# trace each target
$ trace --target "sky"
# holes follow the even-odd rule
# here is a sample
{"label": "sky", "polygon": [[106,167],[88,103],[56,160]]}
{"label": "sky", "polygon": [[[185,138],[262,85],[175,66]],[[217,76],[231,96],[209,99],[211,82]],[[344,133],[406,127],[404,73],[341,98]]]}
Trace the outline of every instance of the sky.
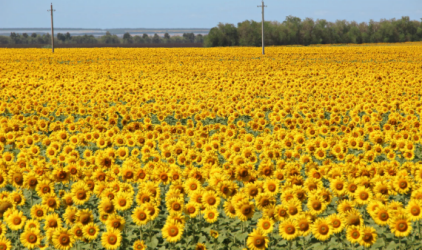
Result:
{"label": "sky", "polygon": [[[50,28],[50,15],[48,11],[51,1],[55,10],[54,15],[54,28],[99,28],[103,29],[112,28],[211,28],[216,26],[219,22],[235,24],[247,20],[261,21],[261,9],[256,6],[262,3],[258,0],[181,0],[177,1],[173,0],[88,0],[0,0],[0,28]],[[422,0],[289,0],[266,0],[265,20],[283,22],[288,15],[304,18],[323,19],[330,21],[342,20],[362,22],[367,22],[371,19],[378,21],[383,18],[388,19],[394,18],[399,19],[403,16],[409,16],[411,20],[420,20],[422,16]]]}

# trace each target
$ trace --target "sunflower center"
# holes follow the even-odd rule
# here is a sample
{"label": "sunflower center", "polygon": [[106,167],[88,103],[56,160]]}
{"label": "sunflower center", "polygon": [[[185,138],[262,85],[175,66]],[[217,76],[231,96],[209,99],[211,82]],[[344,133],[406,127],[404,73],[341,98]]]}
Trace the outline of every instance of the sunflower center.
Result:
{"label": "sunflower center", "polygon": [[349,187],[349,191],[353,192],[357,189],[357,185],[355,184],[351,184]]}
{"label": "sunflower center", "polygon": [[15,225],[19,225],[21,222],[21,218],[17,218],[19,217],[13,219],[13,224]]}
{"label": "sunflower center", "polygon": [[337,183],[336,186],[337,191],[338,190],[342,190],[344,185],[341,183]]}
{"label": "sunflower center", "polygon": [[357,231],[353,231],[351,235],[354,239],[358,239],[360,237],[360,233]]}
{"label": "sunflower center", "polygon": [[45,213],[41,210],[37,210],[36,213],[36,214],[38,217],[42,217],[44,214]]}
{"label": "sunflower center", "polygon": [[211,211],[208,215],[209,220],[210,219],[213,219],[215,216],[216,215],[212,212]]}
{"label": "sunflower center", "polygon": [[336,219],[336,220],[333,221],[332,224],[334,228],[336,228],[340,227],[341,223],[340,221]]}
{"label": "sunflower center", "polygon": [[178,229],[176,226],[172,226],[169,230],[169,235],[172,237],[176,237],[174,236],[178,235],[179,230]]}
{"label": "sunflower center", "polygon": [[43,187],[42,192],[45,194],[50,192],[50,187],[46,186],[47,187]]}
{"label": "sunflower center", "polygon": [[127,202],[125,202],[127,201],[123,199],[119,201],[119,205],[123,207],[124,206],[125,206]]}
{"label": "sunflower center", "polygon": [[263,223],[262,226],[265,230],[267,230],[271,227],[271,223],[270,223],[266,221],[266,222]]}
{"label": "sunflower center", "polygon": [[89,234],[91,235],[95,235],[96,231],[95,228],[90,228],[88,231]]}
{"label": "sunflower center", "polygon": [[408,228],[408,226],[406,222],[399,222],[398,225],[397,230],[401,232],[405,232]]}
{"label": "sunflower center", "polygon": [[57,221],[54,220],[49,222],[49,226],[50,228],[54,228],[58,226]]}
{"label": "sunflower center", "polygon": [[28,237],[28,242],[33,243],[35,243],[37,240],[37,236],[34,234],[30,234]]}
{"label": "sunflower center", "polygon": [[243,207],[242,205],[241,211],[243,215],[249,215],[252,211],[252,209],[250,205],[244,205]]}
{"label": "sunflower center", "polygon": [[138,216],[139,219],[143,221],[144,220],[148,217],[147,216],[145,212],[140,212]]}
{"label": "sunflower center", "polygon": [[119,228],[121,224],[119,221],[114,221],[112,224],[113,227],[115,228]]}
{"label": "sunflower center", "polygon": [[271,183],[271,184],[268,185],[268,190],[272,192],[274,192],[276,189],[276,185]]}
{"label": "sunflower center", "polygon": [[287,215],[287,211],[283,209],[282,209],[280,210],[279,211],[279,216],[284,217]]}
{"label": "sunflower center", "polygon": [[181,205],[178,203],[174,203],[172,207],[173,207],[173,210],[178,211],[181,209]]}
{"label": "sunflower center", "polygon": [[286,233],[289,234],[294,234],[295,232],[295,227],[290,225],[286,227]]}
{"label": "sunflower center", "polygon": [[112,245],[116,244],[117,240],[117,237],[113,235],[112,235],[108,237],[108,243]]}
{"label": "sunflower center", "polygon": [[328,233],[329,229],[330,228],[326,225],[323,225],[319,227],[319,233],[325,235]]}
{"label": "sunflower center", "polygon": [[69,236],[67,235],[61,235],[60,239],[60,243],[64,245],[65,245],[69,244],[70,240]]}
{"label": "sunflower center", "polygon": [[300,230],[303,231],[307,231],[309,228],[309,224],[305,222],[301,222],[299,225]]}
{"label": "sunflower center", "polygon": [[373,239],[373,235],[370,233],[365,233],[363,237],[363,240],[366,242],[371,242]]}
{"label": "sunflower center", "polygon": [[80,200],[84,200],[86,197],[86,192],[83,190],[79,190],[76,194],[77,198]]}
{"label": "sunflower center", "polygon": [[362,200],[367,200],[369,196],[368,193],[364,192],[361,192],[363,193],[359,193],[361,194],[359,195]]}
{"label": "sunflower center", "polygon": [[387,212],[385,211],[381,212],[380,211],[379,218],[382,222],[383,221],[387,221],[389,218],[389,216]]}
{"label": "sunflower center", "polygon": [[258,248],[260,248],[264,246],[265,245],[265,241],[263,237],[261,236],[255,236],[255,238],[253,242],[254,242],[254,246]]}
{"label": "sunflower center", "polygon": [[104,206],[104,211],[108,213],[111,213],[114,209],[114,208],[113,204],[109,203]]}
{"label": "sunflower center", "polygon": [[418,216],[420,213],[420,208],[415,206],[413,207],[412,207],[410,211],[413,216]]}
{"label": "sunflower center", "polygon": [[403,189],[407,188],[408,184],[407,185],[407,181],[401,181],[399,182],[399,186],[402,190]]}
{"label": "sunflower center", "polygon": [[213,205],[216,203],[216,199],[214,197],[210,197],[210,199],[209,197],[207,201],[208,203],[208,204],[212,206]]}
{"label": "sunflower center", "polygon": [[293,207],[289,208],[289,213],[292,215],[296,215],[298,213],[298,209],[296,207]]}
{"label": "sunflower center", "polygon": [[314,201],[312,205],[313,209],[316,210],[320,210],[322,206],[321,202],[317,201]]}
{"label": "sunflower center", "polygon": [[85,224],[89,223],[90,219],[90,216],[86,214],[85,214],[81,216],[80,219],[81,223],[85,225]]}

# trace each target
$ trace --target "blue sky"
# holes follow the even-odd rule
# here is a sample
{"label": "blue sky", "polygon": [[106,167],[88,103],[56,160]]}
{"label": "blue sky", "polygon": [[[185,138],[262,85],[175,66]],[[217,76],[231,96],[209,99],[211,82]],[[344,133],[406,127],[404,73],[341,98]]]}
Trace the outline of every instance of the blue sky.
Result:
{"label": "blue sky", "polygon": [[[54,26],[58,28],[210,28],[216,26],[219,22],[236,24],[245,20],[261,20],[261,11],[257,6],[262,2],[258,0],[178,0],[117,0],[55,0],[52,5],[56,11],[54,15]],[[265,20],[284,22],[286,16],[291,15],[303,18],[310,17],[314,19],[325,19],[329,21],[342,20],[367,22],[371,19],[378,21],[382,18],[388,19],[409,16],[411,20],[420,20],[422,16],[422,0],[289,0],[267,0],[264,4],[268,6],[265,11]],[[49,7],[52,0],[0,0],[0,28],[41,28],[50,27]]]}

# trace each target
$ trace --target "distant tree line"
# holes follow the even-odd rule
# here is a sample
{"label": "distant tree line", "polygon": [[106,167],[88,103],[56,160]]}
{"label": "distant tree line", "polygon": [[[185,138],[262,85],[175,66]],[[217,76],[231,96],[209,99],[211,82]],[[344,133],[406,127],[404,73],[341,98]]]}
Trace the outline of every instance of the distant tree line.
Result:
{"label": "distant tree line", "polygon": [[[310,18],[302,19],[292,16],[287,16],[284,22],[264,22],[264,37],[266,45],[297,45],[324,44],[349,43],[369,43],[422,41],[422,23],[414,20],[410,20],[408,16],[403,17],[397,20],[393,19],[387,20],[382,18],[378,23],[371,19],[368,23],[364,22],[358,23],[354,21],[338,20],[335,22],[329,22],[323,19],[314,20]],[[221,46],[261,46],[261,22],[257,22],[247,20],[236,25],[219,23],[217,27],[212,28],[204,40],[204,46],[208,47]]]}
{"label": "distant tree line", "polygon": [[[58,32],[55,39],[55,43],[62,44],[121,44],[119,43],[128,44],[134,44],[151,43],[155,44],[164,43],[204,43],[204,36],[200,34],[196,35],[193,33],[185,33],[181,36],[171,36],[167,33],[165,33],[163,38],[157,34],[150,36],[145,33],[141,36],[137,35],[133,36],[128,32],[124,34],[122,38],[121,38],[116,35],[112,35],[108,30],[104,36],[96,37],[92,35],[73,36],[68,32],[64,34]],[[11,32],[10,36],[0,36],[0,44],[51,44],[51,34],[45,34],[41,35],[36,33],[29,35],[26,33],[18,34],[14,32]]]}

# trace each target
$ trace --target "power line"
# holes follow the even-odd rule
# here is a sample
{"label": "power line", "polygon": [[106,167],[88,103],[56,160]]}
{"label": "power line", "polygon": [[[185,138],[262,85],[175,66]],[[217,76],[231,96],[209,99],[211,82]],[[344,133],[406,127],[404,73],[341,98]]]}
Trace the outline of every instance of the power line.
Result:
{"label": "power line", "polygon": [[54,53],[54,33],[53,18],[53,12],[56,10],[53,10],[53,7],[51,2],[51,9],[46,11],[50,11],[51,13],[51,41],[52,49],[52,53]]}
{"label": "power line", "polygon": [[262,53],[264,56],[265,52],[264,39],[264,7],[268,7],[265,5],[264,6],[264,1],[262,0],[262,5],[257,6],[260,7],[262,7]]}

